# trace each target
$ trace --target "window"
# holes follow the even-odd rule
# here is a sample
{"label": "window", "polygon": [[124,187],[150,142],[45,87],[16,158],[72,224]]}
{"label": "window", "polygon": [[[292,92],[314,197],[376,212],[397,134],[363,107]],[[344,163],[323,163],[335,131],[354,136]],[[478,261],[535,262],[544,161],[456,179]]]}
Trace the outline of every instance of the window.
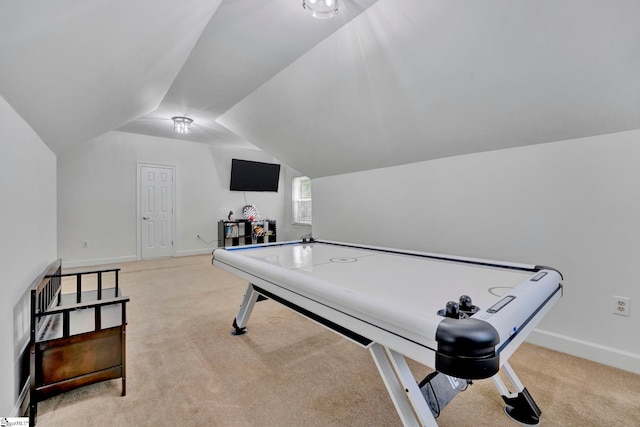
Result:
{"label": "window", "polygon": [[312,225],[312,189],[311,180],[305,176],[294,178],[292,184],[293,223]]}

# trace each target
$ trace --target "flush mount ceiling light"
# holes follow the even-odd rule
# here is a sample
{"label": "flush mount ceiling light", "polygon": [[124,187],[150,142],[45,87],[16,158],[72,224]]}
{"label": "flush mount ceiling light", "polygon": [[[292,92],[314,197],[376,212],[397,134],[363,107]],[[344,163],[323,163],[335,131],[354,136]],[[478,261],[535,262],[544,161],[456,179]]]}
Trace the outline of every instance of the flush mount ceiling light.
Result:
{"label": "flush mount ceiling light", "polygon": [[171,117],[174,122],[174,131],[178,133],[185,134],[189,133],[190,131],[190,125],[193,121],[192,119],[185,117]]}
{"label": "flush mount ceiling light", "polygon": [[334,16],[338,13],[338,9],[340,0],[303,0],[302,4],[304,9],[306,9],[310,14],[316,18],[321,19],[325,19],[330,18]]}

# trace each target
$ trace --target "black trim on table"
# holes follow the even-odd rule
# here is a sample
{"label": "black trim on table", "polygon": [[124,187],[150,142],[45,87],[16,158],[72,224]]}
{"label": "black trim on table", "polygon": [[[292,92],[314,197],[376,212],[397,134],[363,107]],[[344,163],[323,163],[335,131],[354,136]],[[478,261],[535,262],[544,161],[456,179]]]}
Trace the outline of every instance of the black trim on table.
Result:
{"label": "black trim on table", "polygon": [[523,322],[513,334],[511,334],[509,338],[503,342],[499,349],[497,351],[499,355],[502,351],[520,332],[542,309],[558,292],[563,292],[563,285],[559,284],[555,291],[548,296],[538,307],[535,311],[531,313],[529,317]]}
{"label": "black trim on table", "polygon": [[254,290],[258,292],[258,293],[276,301],[289,308],[301,314],[346,337],[366,347],[370,345],[373,341],[359,334],[320,316],[287,300],[261,288],[255,285],[252,285]]}
{"label": "black trim on table", "polygon": [[[375,251],[385,253],[414,256],[424,258],[432,259],[476,265],[515,270],[532,272],[536,272],[540,270],[539,266],[531,267],[499,264],[486,261],[474,260],[467,260],[463,259],[418,252],[412,252],[410,253],[388,248],[365,247],[361,246],[329,241],[315,240],[314,243],[319,243],[336,246]],[[554,269],[547,267],[542,268],[558,271]]]}
{"label": "black trim on table", "polygon": [[544,270],[549,270],[557,272],[560,276],[562,281],[564,278],[561,272],[558,270],[552,267],[540,265],[536,265],[535,267],[537,271]]}

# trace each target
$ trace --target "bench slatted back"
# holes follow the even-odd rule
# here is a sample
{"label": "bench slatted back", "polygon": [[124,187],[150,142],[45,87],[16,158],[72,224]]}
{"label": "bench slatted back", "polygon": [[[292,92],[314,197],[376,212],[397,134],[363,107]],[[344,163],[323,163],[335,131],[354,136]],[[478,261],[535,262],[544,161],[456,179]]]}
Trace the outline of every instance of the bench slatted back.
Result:
{"label": "bench slatted back", "polygon": [[118,296],[119,286],[119,268],[112,268],[114,269],[109,269],[90,271],[86,271],[75,273],[68,273],[62,274],[58,273],[56,277],[62,278],[76,276],[76,302],[79,303],[83,301],[81,301],[82,289],[82,277],[90,275],[97,275],[97,298],[98,300],[102,299],[102,282],[103,274],[108,273],[114,273],[114,278],[115,296]]}
{"label": "bench slatted back", "polygon": [[[71,310],[82,308],[82,276],[97,275],[97,300],[102,300],[103,283],[103,273],[114,273],[114,299],[110,299],[108,304],[122,302],[123,320],[124,324],[124,308],[128,298],[119,296],[119,268],[78,272],[74,273],[61,273],[61,258],[50,264],[44,274],[34,282],[31,291],[31,336],[32,342],[36,342],[36,334],[47,315],[62,313],[62,329],[63,337],[69,337],[70,330],[69,314]],[[76,276],[76,305],[72,308],[58,309],[51,309],[55,305],[59,305],[61,300],[61,293],[62,278]],[[95,330],[101,330],[101,304],[95,304],[95,300],[91,305],[95,310]]]}
{"label": "bench slatted back", "polygon": [[31,308],[30,306],[32,320],[30,327],[31,341],[35,342],[36,331],[44,319],[36,315],[36,314],[46,310],[52,303],[54,299],[58,297],[61,284],[61,279],[59,276],[61,272],[61,259],[57,259],[50,264],[41,276],[34,283],[31,290]]}

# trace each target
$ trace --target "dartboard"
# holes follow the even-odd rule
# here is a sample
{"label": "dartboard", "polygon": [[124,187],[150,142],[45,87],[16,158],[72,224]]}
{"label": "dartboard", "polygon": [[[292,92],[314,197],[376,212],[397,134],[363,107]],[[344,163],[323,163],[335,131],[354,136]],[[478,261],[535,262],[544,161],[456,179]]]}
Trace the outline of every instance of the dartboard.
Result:
{"label": "dartboard", "polygon": [[252,220],[257,218],[258,216],[258,212],[255,206],[249,205],[245,205],[242,210],[243,215],[245,219],[249,219]]}

